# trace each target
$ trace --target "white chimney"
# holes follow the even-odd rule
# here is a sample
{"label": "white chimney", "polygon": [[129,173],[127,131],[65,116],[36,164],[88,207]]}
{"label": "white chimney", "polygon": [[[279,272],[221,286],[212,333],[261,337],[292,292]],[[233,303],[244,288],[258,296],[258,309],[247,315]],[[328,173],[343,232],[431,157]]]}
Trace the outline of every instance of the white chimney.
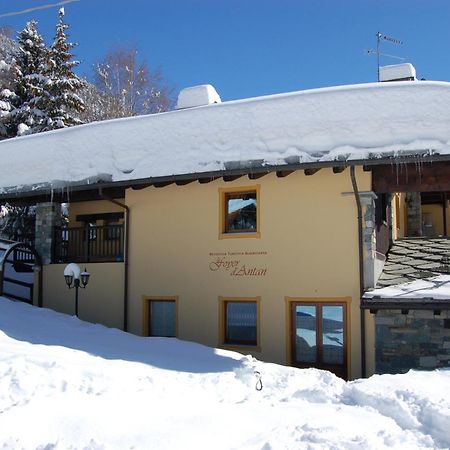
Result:
{"label": "white chimney", "polygon": [[216,103],[222,103],[219,95],[213,86],[209,84],[205,84],[207,85],[202,85],[190,87],[181,90],[178,96],[177,104],[175,109],[182,109],[200,106],[210,105]]}
{"label": "white chimney", "polygon": [[400,64],[384,66],[380,67],[379,71],[380,77],[380,82],[395,81],[417,81],[416,74],[416,70],[412,64],[408,63],[403,63],[405,64]]}

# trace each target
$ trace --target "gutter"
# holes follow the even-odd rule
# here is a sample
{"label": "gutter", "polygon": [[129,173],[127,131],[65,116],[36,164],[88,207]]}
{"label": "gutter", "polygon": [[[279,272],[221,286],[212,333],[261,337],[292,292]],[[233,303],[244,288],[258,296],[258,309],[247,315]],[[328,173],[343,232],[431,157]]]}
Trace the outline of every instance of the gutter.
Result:
{"label": "gutter", "polygon": [[[355,174],[355,166],[350,166],[350,175],[354,194],[357,208],[358,236],[358,245],[359,267],[360,302],[362,302],[362,298],[364,293],[364,278],[363,255],[363,238],[362,215],[362,209],[360,197]],[[361,374],[364,379],[366,376],[366,337],[365,314],[365,310],[360,308],[361,344]]]}
{"label": "gutter", "polygon": [[103,194],[102,189],[103,188],[99,188],[99,194],[102,198],[115,204],[125,209],[126,212],[125,217],[125,226],[124,249],[124,281],[123,304],[123,331],[128,332],[128,292],[129,268],[128,264],[129,254],[129,240],[130,218],[130,210],[128,206],[118,201]]}

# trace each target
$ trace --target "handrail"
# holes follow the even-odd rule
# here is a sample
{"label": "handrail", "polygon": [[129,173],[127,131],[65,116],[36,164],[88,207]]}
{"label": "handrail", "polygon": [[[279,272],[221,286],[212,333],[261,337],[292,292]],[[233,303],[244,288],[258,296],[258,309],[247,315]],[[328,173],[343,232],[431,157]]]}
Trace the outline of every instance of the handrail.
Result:
{"label": "handrail", "polygon": [[53,263],[78,262],[114,262],[123,261],[124,257],[124,228],[122,224],[111,224],[102,226],[94,226],[88,225],[84,227],[54,227],[54,234]]}

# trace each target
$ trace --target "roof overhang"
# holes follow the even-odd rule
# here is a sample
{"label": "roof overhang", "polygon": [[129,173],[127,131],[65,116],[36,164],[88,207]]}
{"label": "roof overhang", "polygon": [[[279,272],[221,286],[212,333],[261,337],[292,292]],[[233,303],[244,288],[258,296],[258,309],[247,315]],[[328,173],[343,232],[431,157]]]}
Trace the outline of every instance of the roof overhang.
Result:
{"label": "roof overhang", "polygon": [[38,185],[4,188],[0,191],[0,203],[25,204],[33,204],[47,201],[70,202],[102,199],[106,195],[111,198],[124,198],[126,188],[141,189],[151,186],[162,187],[172,184],[182,185],[197,181],[201,183],[206,183],[221,178],[225,181],[230,181],[246,175],[251,179],[256,179],[270,173],[276,173],[278,177],[284,177],[295,171],[304,171],[306,175],[311,175],[324,168],[332,168],[335,173],[339,173],[351,166],[362,166],[366,171],[370,171],[377,166],[396,166],[412,165],[416,167],[420,164],[450,161],[450,155],[440,155],[426,150],[411,154],[381,158],[350,160],[335,160],[315,162],[298,162],[289,164],[267,165],[261,160],[228,162],[225,170],[191,173],[115,181],[106,180],[107,176],[93,180],[83,180],[75,182],[42,183]]}

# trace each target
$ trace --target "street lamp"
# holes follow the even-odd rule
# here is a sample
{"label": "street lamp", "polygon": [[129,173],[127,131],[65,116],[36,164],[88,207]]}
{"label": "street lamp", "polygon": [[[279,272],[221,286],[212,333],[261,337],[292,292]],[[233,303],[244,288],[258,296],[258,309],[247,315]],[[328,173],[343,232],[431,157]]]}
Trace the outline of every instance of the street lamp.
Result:
{"label": "street lamp", "polygon": [[64,276],[66,284],[69,289],[75,288],[75,314],[78,318],[78,293],[79,287],[85,289],[89,281],[90,273],[87,272],[86,269],[82,272],[79,266],[74,263],[70,263],[65,267],[64,272]]}

